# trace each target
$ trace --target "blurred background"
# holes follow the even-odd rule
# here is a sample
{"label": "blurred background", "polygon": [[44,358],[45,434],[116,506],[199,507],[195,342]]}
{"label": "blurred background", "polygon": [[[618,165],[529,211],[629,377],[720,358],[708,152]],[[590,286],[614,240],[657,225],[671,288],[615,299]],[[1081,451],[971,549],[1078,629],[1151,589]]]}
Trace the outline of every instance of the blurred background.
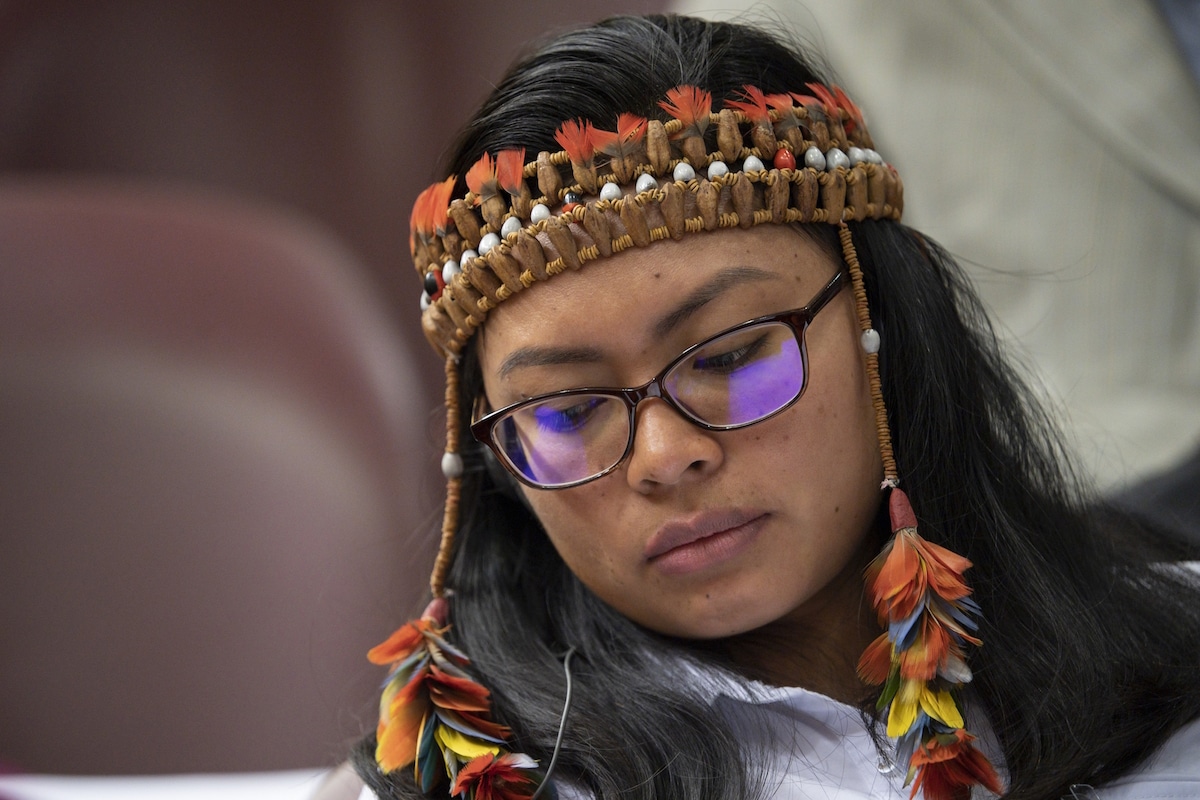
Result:
{"label": "blurred background", "polygon": [[[28,771],[98,774],[280,769],[333,763],[373,720],[378,673],[363,653],[420,607],[438,521],[442,372],[415,325],[419,291],[406,251],[410,200],[437,177],[441,152],[502,70],[531,38],[614,13],[668,10],[669,2],[420,3],[413,0],[0,0],[0,764]],[[828,54],[839,79],[868,111],[879,149],[906,177],[906,219],[964,258],[1000,328],[1064,424],[1086,475],[1151,511],[1196,508],[1200,428],[1200,104],[1194,59],[1198,20],[1166,0],[976,0],[711,2],[676,0],[672,7],[797,31]]]}
{"label": "blurred background", "polygon": [[495,79],[530,39],[610,13],[660,10],[664,3],[628,1],[604,6],[536,0],[510,4],[400,0],[8,0],[0,3],[0,763],[26,771],[95,774],[277,769],[337,763],[352,739],[373,726],[380,671],[366,662],[364,652],[419,609],[432,559],[440,478],[442,368],[415,324],[420,288],[407,253],[408,213],[415,194],[439,176],[439,156]]}

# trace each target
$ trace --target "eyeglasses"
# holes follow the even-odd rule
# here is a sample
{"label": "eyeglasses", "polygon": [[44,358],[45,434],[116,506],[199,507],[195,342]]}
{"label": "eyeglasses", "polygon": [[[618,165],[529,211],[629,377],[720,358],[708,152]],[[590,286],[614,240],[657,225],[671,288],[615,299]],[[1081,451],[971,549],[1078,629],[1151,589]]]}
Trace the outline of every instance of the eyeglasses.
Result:
{"label": "eyeglasses", "polygon": [[712,431],[734,430],[763,421],[790,407],[802,394],[807,382],[808,363],[804,332],[817,313],[840,291],[845,281],[845,272],[840,270],[805,307],[746,321],[687,348],[650,382],[634,388],[578,388],[540,395],[487,414],[470,425],[473,437],[493,450],[502,464],[522,482],[537,489],[562,489],[577,486],[606,475],[618,467],[631,452],[634,441],[637,405],[646,398],[659,397],[697,427]]}

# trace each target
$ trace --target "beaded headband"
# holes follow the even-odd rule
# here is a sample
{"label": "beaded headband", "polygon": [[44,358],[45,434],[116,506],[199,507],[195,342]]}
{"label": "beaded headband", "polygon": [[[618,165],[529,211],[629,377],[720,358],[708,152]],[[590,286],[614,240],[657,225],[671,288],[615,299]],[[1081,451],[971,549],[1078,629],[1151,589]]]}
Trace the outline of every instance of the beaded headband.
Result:
{"label": "beaded headband", "polygon": [[874,149],[861,112],[840,88],[808,83],[809,94],[766,94],[749,85],[714,113],[710,93],[688,85],[672,89],[659,105],[671,118],[665,122],[621,113],[613,132],[581,120],[564,121],[554,137],[563,150],[527,161],[524,149],[485,154],[465,173],[466,194],[455,198],[455,175],[420,193],[412,211],[410,248],[425,289],[421,297],[423,331],[446,365],[447,444],[441,465],[448,482],[441,543],[431,578],[432,602],[420,619],[407,623],[369,654],[373,662],[391,666],[381,702],[376,757],[384,773],[412,765],[418,787],[427,793],[448,779],[451,795],[506,800],[540,796],[553,763],[541,772],[532,757],[506,749],[509,730],[489,719],[489,691],[469,676],[469,658],[446,641],[449,613],[444,581],[453,557],[463,465],[459,450],[459,354],[493,308],[510,297],[560,273],[579,269],[591,260],[693,233],[766,224],[819,223],[838,225],[843,255],[852,281],[895,536],[868,570],[868,593],[886,630],[862,657],[858,673],[867,684],[884,684],[879,705],[915,793],[922,788],[928,800],[959,800],[976,783],[1000,793],[998,777],[967,731],[953,693],[972,678],[965,662],[967,646],[980,644],[975,635],[977,609],[961,576],[971,562],[920,538],[907,497],[900,491],[878,371],[879,335],[872,329],[861,271],[847,221],[900,219],[903,184]]}
{"label": "beaded headband", "polygon": [[[582,121],[567,121],[558,130],[555,139],[565,149],[555,153],[543,152],[527,164],[523,149],[484,155],[466,174],[467,194],[451,201],[455,178],[430,186],[417,199],[412,213],[410,242],[415,266],[425,282],[423,329],[439,353],[457,353],[498,303],[544,279],[628,248],[694,232],[771,223],[841,222],[845,220],[900,219],[903,191],[898,176],[874,150],[860,111],[840,89],[810,84],[813,95],[765,94],[750,86],[714,114],[710,93],[689,86],[672,89],[660,105],[672,118],[665,123],[622,113],[613,132]],[[709,153],[705,133],[715,128],[716,151]]]}

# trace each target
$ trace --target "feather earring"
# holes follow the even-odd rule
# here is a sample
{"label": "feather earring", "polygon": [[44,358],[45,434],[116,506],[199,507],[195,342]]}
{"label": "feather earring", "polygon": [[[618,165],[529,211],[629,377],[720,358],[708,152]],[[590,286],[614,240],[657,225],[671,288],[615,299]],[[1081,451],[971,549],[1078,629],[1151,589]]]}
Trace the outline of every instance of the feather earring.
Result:
{"label": "feather earring", "polygon": [[876,706],[886,721],[888,736],[896,739],[897,762],[907,766],[906,785],[912,785],[912,798],[923,789],[926,800],[969,800],[972,785],[981,785],[996,794],[1003,792],[999,777],[987,758],[972,745],[975,737],[968,733],[955,694],[972,676],[966,662],[966,647],[982,644],[976,636],[979,609],[963,576],[971,561],[924,539],[917,532],[917,519],[907,496],[900,488],[878,368],[879,336],[871,325],[863,277],[849,227],[843,224],[839,231],[845,263],[850,271],[884,474],[882,489],[889,492],[888,503],[893,537],[866,569],[866,590],[885,632],[867,647],[858,664],[858,675],[866,684],[884,686]]}

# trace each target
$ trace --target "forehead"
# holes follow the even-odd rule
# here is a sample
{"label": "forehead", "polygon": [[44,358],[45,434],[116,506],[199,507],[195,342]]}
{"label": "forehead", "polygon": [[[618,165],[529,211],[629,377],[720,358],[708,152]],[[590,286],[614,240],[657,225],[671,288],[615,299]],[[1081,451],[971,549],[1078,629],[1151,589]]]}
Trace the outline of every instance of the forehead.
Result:
{"label": "forehead", "polygon": [[747,230],[727,230],[687,235],[679,242],[667,240],[587,263],[577,271],[559,275],[505,301],[491,312],[481,334],[480,351],[485,378],[494,378],[510,353],[526,348],[589,349],[602,352],[635,353],[652,349],[671,330],[680,329],[686,337],[689,322],[699,318],[705,324],[711,307],[724,327],[754,316],[798,306],[808,301],[836,271],[835,259],[809,235],[791,226],[763,225]]}

